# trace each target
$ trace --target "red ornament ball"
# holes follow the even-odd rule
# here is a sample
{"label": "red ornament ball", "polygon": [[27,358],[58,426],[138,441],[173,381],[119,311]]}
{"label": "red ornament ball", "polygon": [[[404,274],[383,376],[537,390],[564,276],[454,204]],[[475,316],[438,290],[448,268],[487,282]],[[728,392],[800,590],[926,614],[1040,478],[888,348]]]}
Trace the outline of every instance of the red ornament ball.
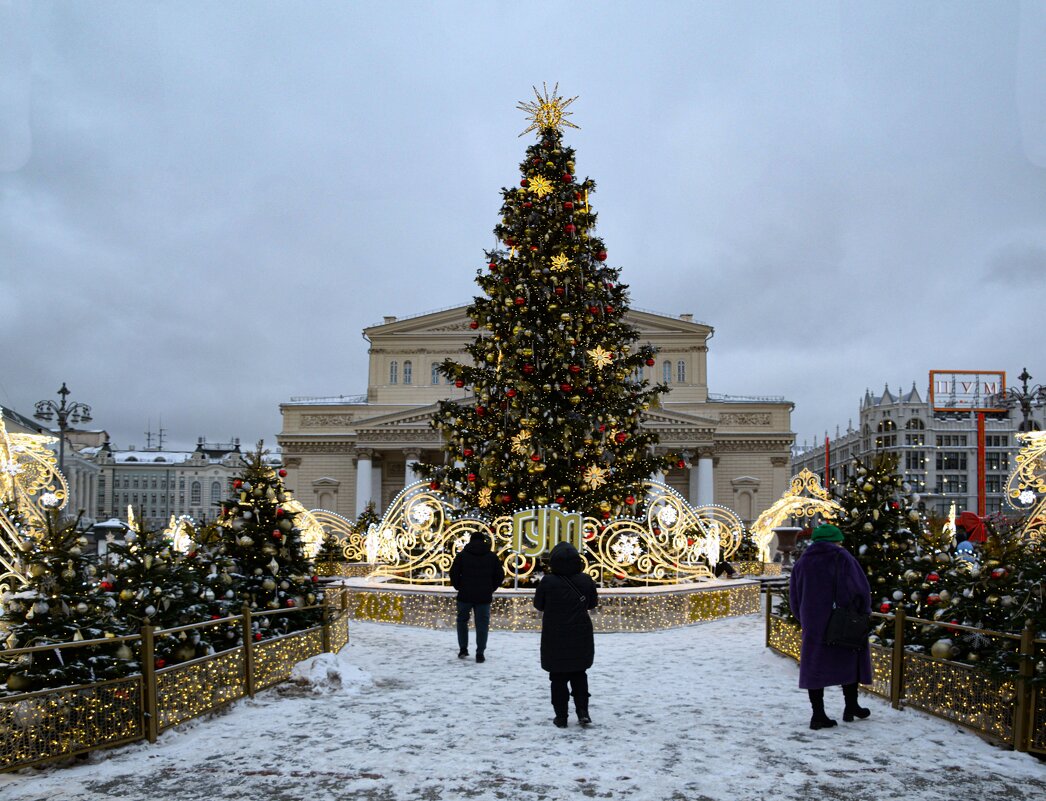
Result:
{"label": "red ornament ball", "polygon": [[652,358],[648,358],[645,362],[647,366],[654,366],[656,361]]}
{"label": "red ornament ball", "polygon": [[292,599],[287,599],[286,604],[287,607],[293,607],[296,605],[294,600]]}
{"label": "red ornament ball", "polygon": [[282,477],[286,477],[287,473],[287,471],[286,470],[281,468],[278,472],[279,477],[284,478]]}
{"label": "red ornament ball", "polygon": [[113,584],[108,581],[103,581],[99,584],[102,591],[111,591],[113,588]]}
{"label": "red ornament ball", "polygon": [[684,460],[678,460],[676,463],[677,468],[682,469],[684,469],[686,465]]}
{"label": "red ornament ball", "polygon": [[310,580],[314,583],[318,583],[319,579],[318,575],[312,575]]}
{"label": "red ornament ball", "polygon": [[533,373],[535,369],[534,365],[527,363],[529,364],[524,364],[522,369],[524,373],[529,374]]}
{"label": "red ornament ball", "polygon": [[613,312],[614,311],[614,307],[610,304],[606,304],[604,308],[604,312],[608,314]]}
{"label": "red ornament ball", "polygon": [[488,269],[491,271],[496,271],[498,265],[494,262],[490,262],[488,265]]}
{"label": "red ornament ball", "polygon": [[573,202],[569,201],[565,201],[563,204],[563,208],[566,210],[572,210],[573,208]]}
{"label": "red ornament ball", "polygon": [[471,321],[469,324],[469,328],[473,330],[474,330],[478,329],[479,325],[479,323],[475,321]]}
{"label": "red ornament ball", "polygon": [[253,637],[255,641],[259,641],[262,639],[262,635],[260,632],[256,632]]}
{"label": "red ornament ball", "polygon": [[463,454],[465,457],[469,457],[473,455],[474,451],[474,450],[470,448],[466,448],[463,450]]}
{"label": "red ornament ball", "polygon": [[463,380],[459,379],[455,381],[455,386],[458,388],[462,388],[465,386],[465,382]]}
{"label": "red ornament ball", "polygon": [[484,416],[486,412],[486,408],[483,406],[477,406],[476,405],[475,410],[478,416]]}
{"label": "red ornament ball", "polygon": [[434,481],[433,481],[429,483],[429,488],[432,490],[436,490],[440,487],[439,486],[438,482]]}
{"label": "red ornament ball", "polygon": [[636,501],[635,500],[634,496],[630,495],[625,498],[626,505],[634,505]]}
{"label": "red ornament ball", "polygon": [[576,227],[571,223],[569,223],[564,226],[564,231],[569,234],[573,234],[576,230]]}
{"label": "red ornament ball", "polygon": [[529,181],[527,178],[523,178],[522,180],[521,178],[520,185],[523,187],[528,187],[529,185]]}
{"label": "red ornament ball", "polygon": [[568,366],[568,370],[573,374],[578,374],[581,370],[581,366],[574,364]]}
{"label": "red ornament ball", "polygon": [[501,497],[501,499],[502,503],[507,504],[511,503],[512,499],[511,495],[506,494]]}
{"label": "red ornament ball", "polygon": [[531,461],[536,462],[540,462],[542,457],[538,454],[534,454],[530,456]]}
{"label": "red ornament ball", "polygon": [[565,291],[563,287],[555,287],[554,292],[557,296],[561,296],[563,295]]}
{"label": "red ornament ball", "polygon": [[602,514],[603,519],[609,519],[611,515],[609,511],[604,511]]}
{"label": "red ornament ball", "polygon": [[568,173],[564,173],[562,176],[562,180],[564,183],[568,183],[572,181],[573,180],[573,176],[572,175]]}
{"label": "red ornament ball", "polygon": [[565,393],[571,392],[573,388],[571,384],[567,383],[560,384],[561,391]]}
{"label": "red ornament ball", "polygon": [[162,668],[166,665],[166,661],[162,658],[157,658],[155,661],[155,667],[158,669]]}
{"label": "red ornament ball", "polygon": [[528,201],[523,204],[524,209],[525,208],[531,208],[533,204],[529,201]]}
{"label": "red ornament ball", "polygon": [[596,258],[601,262],[607,259],[608,255],[606,251],[601,251],[596,254]]}
{"label": "red ornament ball", "polygon": [[940,598],[939,594],[932,593],[927,596],[927,604],[933,605],[939,602]]}
{"label": "red ornament ball", "polygon": [[282,507],[278,507],[275,511],[275,515],[277,518],[281,518],[285,515],[285,511]]}
{"label": "red ornament ball", "polygon": [[884,614],[888,613],[891,609],[891,604],[888,602],[884,602],[879,606],[879,611]]}
{"label": "red ornament ball", "polygon": [[934,583],[939,581],[939,575],[935,572],[930,572],[926,577],[927,582]]}
{"label": "red ornament ball", "polygon": [[990,575],[992,579],[998,579],[1002,578],[1006,576],[1007,572],[1005,568],[1000,567],[992,570]]}
{"label": "red ornament ball", "polygon": [[272,532],[272,537],[276,539],[280,539],[282,538],[282,534],[279,529],[274,529]]}
{"label": "red ornament ball", "polygon": [[525,304],[525,300],[526,299],[521,296],[517,296],[514,301],[517,306],[521,306]]}
{"label": "red ornament ball", "polygon": [[565,497],[563,496],[557,496],[555,499],[555,503],[562,505],[565,501]]}
{"label": "red ornament ball", "polygon": [[467,480],[470,482],[475,482],[476,478],[476,474],[474,473],[469,473],[467,476]]}
{"label": "red ornament ball", "polygon": [[615,436],[615,440],[619,443],[624,443],[627,438],[627,434],[623,432],[618,432]]}
{"label": "red ornament ball", "polygon": [[594,393],[594,388],[591,386],[586,386],[585,389],[586,394],[591,395],[595,394]]}
{"label": "red ornament ball", "polygon": [[238,489],[238,488],[242,487],[243,481],[240,479],[235,479],[233,482],[233,487]]}

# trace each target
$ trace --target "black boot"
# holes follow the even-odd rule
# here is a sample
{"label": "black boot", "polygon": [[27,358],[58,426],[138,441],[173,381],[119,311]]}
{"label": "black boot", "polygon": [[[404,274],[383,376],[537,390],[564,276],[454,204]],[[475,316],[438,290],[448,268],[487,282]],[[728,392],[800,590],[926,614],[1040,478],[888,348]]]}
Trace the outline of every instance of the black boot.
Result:
{"label": "black boot", "polygon": [[845,703],[843,718],[844,722],[852,722],[855,718],[862,719],[867,719],[870,715],[870,710],[862,707],[858,704],[858,684],[856,682],[842,686]]}
{"label": "black boot", "polygon": [[578,721],[581,726],[586,727],[592,724],[588,709],[590,694],[588,691],[588,684],[586,672],[582,672],[573,676],[571,682],[573,698]]}
{"label": "black boot", "polygon": [[819,689],[809,689],[808,694],[813,712],[810,723],[810,729],[816,730],[833,727],[837,725],[837,721],[831,719],[826,715],[824,707],[824,693],[823,688]]}

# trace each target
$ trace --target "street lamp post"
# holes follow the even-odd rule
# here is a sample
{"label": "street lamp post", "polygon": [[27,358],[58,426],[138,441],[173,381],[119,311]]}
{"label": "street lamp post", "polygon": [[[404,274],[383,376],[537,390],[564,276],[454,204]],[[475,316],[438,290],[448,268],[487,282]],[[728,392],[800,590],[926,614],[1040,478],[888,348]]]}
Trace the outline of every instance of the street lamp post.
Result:
{"label": "street lamp post", "polygon": [[70,423],[91,422],[91,407],[84,403],[76,402],[67,405],[67,397],[70,392],[64,381],[58,393],[62,401],[58,404],[51,400],[42,400],[36,403],[34,417],[43,421],[51,421],[56,415],[60,432],[59,445],[59,471],[64,473],[64,449],[65,435]]}
{"label": "street lamp post", "polygon": [[1009,387],[1005,391],[994,396],[993,401],[1004,408],[1019,408],[1023,419],[1020,427],[1021,431],[1032,431],[1030,419],[1033,407],[1040,407],[1046,405],[1046,385],[1035,385],[1029,389],[1028,382],[1032,377],[1024,367],[1022,372],[1018,377],[1022,382],[1022,388]]}

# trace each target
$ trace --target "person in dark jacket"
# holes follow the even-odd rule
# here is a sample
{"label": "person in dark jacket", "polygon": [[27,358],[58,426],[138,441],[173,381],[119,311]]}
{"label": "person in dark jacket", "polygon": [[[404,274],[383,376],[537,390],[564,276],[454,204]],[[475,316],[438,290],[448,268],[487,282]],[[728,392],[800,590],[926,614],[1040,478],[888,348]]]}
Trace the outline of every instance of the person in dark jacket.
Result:
{"label": "person in dark jacket", "polygon": [[485,661],[485,652],[488,636],[492,595],[501,585],[504,578],[504,571],[501,563],[491,549],[490,541],[483,532],[477,530],[472,532],[470,540],[456,556],[450,570],[451,583],[457,591],[457,634],[459,649],[458,657],[463,659],[468,656],[468,628],[470,616],[474,614],[476,633],[476,662],[481,663]]}
{"label": "person in dark jacket", "polygon": [[848,722],[869,716],[871,711],[858,705],[858,683],[869,684],[872,678],[869,644],[857,651],[825,644],[824,640],[833,604],[843,607],[852,607],[867,614],[871,607],[870,587],[863,569],[855,557],[841,546],[844,536],[835,525],[821,525],[812,532],[810,545],[806,548],[793,567],[790,578],[789,601],[792,612],[799,622],[802,630],[799,681],[800,688],[807,689],[812,709],[811,729],[829,728],[838,724],[828,717],[824,708],[824,687],[842,685],[845,703],[843,719]]}
{"label": "person in dark jacket", "polygon": [[594,581],[582,572],[583,562],[576,548],[568,542],[560,542],[552,549],[549,559],[551,572],[543,577],[536,590],[533,603],[542,613],[542,623],[540,649],[541,667],[548,672],[551,684],[551,700],[555,713],[554,724],[562,729],[567,726],[569,697],[572,692],[579,723],[583,726],[591,725],[587,670],[593,664],[594,656],[593,624],[587,611],[597,606],[597,590]]}

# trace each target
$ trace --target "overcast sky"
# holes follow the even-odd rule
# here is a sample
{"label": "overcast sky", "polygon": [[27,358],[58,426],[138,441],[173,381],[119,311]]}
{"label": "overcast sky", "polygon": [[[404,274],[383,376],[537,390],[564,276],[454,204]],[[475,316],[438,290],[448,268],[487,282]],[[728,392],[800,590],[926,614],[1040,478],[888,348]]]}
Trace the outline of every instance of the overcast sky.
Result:
{"label": "overcast sky", "polygon": [[718,393],[782,395],[794,403],[793,428],[802,443],[854,418],[865,388],[926,386],[929,369],[1028,370],[1046,382],[1046,4],[956,3],[438,2],[0,2],[0,403],[27,414],[65,382],[119,447],[145,445],[145,429],[163,424],[172,445],[192,445],[198,437],[274,441],[281,425],[278,404],[294,396],[365,392],[367,352],[360,330],[387,315],[403,316],[468,302],[498,215],[501,187],[516,184],[527,122],[514,105],[544,80],[573,96],[578,175],[595,179],[599,229],[637,307],[675,315],[686,312],[716,327],[709,355],[709,389]]}

